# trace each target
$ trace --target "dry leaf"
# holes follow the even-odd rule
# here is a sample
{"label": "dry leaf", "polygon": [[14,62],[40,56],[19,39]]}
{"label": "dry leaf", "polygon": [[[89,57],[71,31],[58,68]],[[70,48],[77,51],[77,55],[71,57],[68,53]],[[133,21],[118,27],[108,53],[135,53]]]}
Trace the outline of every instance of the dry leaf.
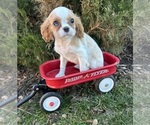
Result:
{"label": "dry leaf", "polygon": [[66,114],[62,114],[63,119],[64,118],[67,118],[67,115]]}
{"label": "dry leaf", "polygon": [[2,117],[0,117],[0,123],[4,123],[5,121],[6,120]]}
{"label": "dry leaf", "polygon": [[94,119],[92,125],[98,125],[98,120],[96,119]]}
{"label": "dry leaf", "polygon": [[5,96],[0,97],[5,100],[8,99],[8,96],[4,95]]}

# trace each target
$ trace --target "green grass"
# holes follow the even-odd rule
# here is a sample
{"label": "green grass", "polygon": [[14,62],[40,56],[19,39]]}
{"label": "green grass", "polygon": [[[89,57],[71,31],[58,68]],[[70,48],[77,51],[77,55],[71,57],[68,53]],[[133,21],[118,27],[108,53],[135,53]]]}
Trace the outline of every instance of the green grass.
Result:
{"label": "green grass", "polygon": [[150,71],[142,70],[142,68],[138,74],[135,69],[134,73],[134,77],[133,82],[134,82],[133,87],[134,91],[133,92],[133,110],[134,108],[133,113],[133,123],[137,125],[149,125],[150,121],[150,104],[149,106],[150,102],[150,95],[149,97],[150,93]]}
{"label": "green grass", "polygon": [[16,120],[17,116],[17,111],[16,102],[12,102],[7,105],[1,108],[0,109],[0,125],[16,125],[17,123],[17,118]]}
{"label": "green grass", "polygon": [[33,125],[31,124],[38,125],[87,125],[91,125],[94,119],[98,119],[98,125],[132,125],[132,115],[133,117],[132,110],[132,82],[129,77],[122,76],[121,78],[116,81],[116,85],[111,92],[104,94],[98,94],[94,89],[92,84],[90,83],[84,84],[77,86],[71,87],[60,91],[63,97],[63,105],[61,109],[61,110],[51,113],[47,113],[41,110],[39,106],[39,100],[42,95],[43,94],[38,94],[30,101],[26,103],[21,107],[18,110],[18,118],[19,116],[18,123],[20,125]]}

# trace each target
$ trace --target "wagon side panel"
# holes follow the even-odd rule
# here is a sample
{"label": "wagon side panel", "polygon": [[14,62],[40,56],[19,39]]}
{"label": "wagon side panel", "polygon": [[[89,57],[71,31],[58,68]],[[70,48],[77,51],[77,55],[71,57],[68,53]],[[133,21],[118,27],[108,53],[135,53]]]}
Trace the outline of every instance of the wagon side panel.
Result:
{"label": "wagon side panel", "polygon": [[75,85],[89,81],[101,78],[114,74],[116,71],[116,66],[112,66],[110,67],[104,68],[88,72],[80,73],[66,77],[62,78],[63,79],[58,79],[46,80],[47,87],[48,85],[51,88],[58,89],[67,87]]}

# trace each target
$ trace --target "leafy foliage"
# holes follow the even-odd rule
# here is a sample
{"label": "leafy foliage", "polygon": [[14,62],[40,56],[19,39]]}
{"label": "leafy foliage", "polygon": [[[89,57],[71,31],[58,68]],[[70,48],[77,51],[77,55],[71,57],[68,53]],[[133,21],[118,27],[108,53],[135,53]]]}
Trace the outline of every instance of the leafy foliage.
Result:
{"label": "leafy foliage", "polygon": [[[37,24],[35,24],[36,19],[34,19],[34,13],[31,14],[32,10],[33,11],[31,6],[33,6],[33,5],[30,0],[26,1],[20,0],[18,4],[19,8],[18,9],[18,64],[27,68],[34,70],[38,70],[39,65],[45,61],[48,60],[49,57],[47,56],[49,55],[45,44],[42,39],[40,35],[39,30],[40,29]],[[31,9],[26,9],[29,7]]]}
{"label": "leafy foliage", "polygon": [[136,64],[136,63],[144,65],[144,64],[148,65],[150,60],[149,56],[150,52],[149,54],[150,42],[150,6],[149,8],[150,4],[150,1],[148,0],[138,1],[140,0],[135,0],[134,3],[134,16],[133,20],[134,32],[134,61],[135,59],[134,63]]}
{"label": "leafy foliage", "polygon": [[[13,8],[17,7],[15,5],[14,3],[13,5],[11,1],[9,4],[9,1],[3,2],[5,1],[1,1],[2,3],[2,7],[0,7],[0,30],[1,28],[0,33],[0,63],[2,65],[6,65],[12,67],[14,67],[15,66],[17,61],[16,60],[17,53],[16,52],[17,43],[16,24],[17,26],[16,19],[16,13],[13,11],[11,12],[12,7]],[[11,9],[6,9],[8,8],[6,7],[10,7]]]}
{"label": "leafy foliage", "polygon": [[122,1],[116,0],[107,0],[109,1],[101,0],[99,1],[95,0],[91,1],[89,0],[86,0],[82,1],[82,13],[81,18],[83,19],[83,23],[86,31],[95,38],[95,37],[98,39],[96,39],[99,44],[101,43],[104,50],[109,51],[112,53],[119,54],[123,48],[121,47],[123,47],[125,35],[129,28],[127,27],[131,27],[132,23],[132,14],[132,0],[127,1],[123,0]]}
{"label": "leafy foliage", "polygon": [[24,65],[24,66],[28,66],[28,68],[35,69],[37,69],[39,65],[45,61],[47,56],[48,59],[48,53],[46,51],[46,46],[44,45],[42,40],[40,40],[39,36],[36,35],[31,33],[27,33],[26,35],[22,36],[19,40],[18,49],[19,47],[18,52],[19,57],[18,63]]}

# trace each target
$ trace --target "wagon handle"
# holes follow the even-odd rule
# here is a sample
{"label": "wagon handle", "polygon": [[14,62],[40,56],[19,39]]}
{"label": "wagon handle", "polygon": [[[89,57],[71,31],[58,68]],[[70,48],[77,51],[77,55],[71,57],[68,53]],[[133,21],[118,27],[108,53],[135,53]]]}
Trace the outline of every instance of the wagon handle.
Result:
{"label": "wagon handle", "polygon": [[0,108],[10,103],[11,102],[15,101],[17,99],[17,95],[15,95],[11,97],[7,100],[2,102],[0,102]]}
{"label": "wagon handle", "polygon": [[27,96],[17,103],[17,107],[19,107],[25,103],[26,102],[30,100],[36,93],[37,92],[33,90],[30,94],[30,95]]}
{"label": "wagon handle", "polygon": [[22,105],[26,102],[30,100],[33,96],[36,96],[34,95],[38,92],[36,91],[39,91],[39,84],[35,84],[33,87],[33,91],[27,96],[17,103],[17,107],[20,107]]}
{"label": "wagon handle", "polygon": [[35,94],[40,90],[42,90],[48,87],[47,86],[46,87],[45,80],[41,80],[40,82],[33,85],[33,89],[31,93],[27,96],[22,99],[22,100],[17,103],[17,107],[19,107],[24,104],[24,103],[28,101],[34,96],[35,96]]}

